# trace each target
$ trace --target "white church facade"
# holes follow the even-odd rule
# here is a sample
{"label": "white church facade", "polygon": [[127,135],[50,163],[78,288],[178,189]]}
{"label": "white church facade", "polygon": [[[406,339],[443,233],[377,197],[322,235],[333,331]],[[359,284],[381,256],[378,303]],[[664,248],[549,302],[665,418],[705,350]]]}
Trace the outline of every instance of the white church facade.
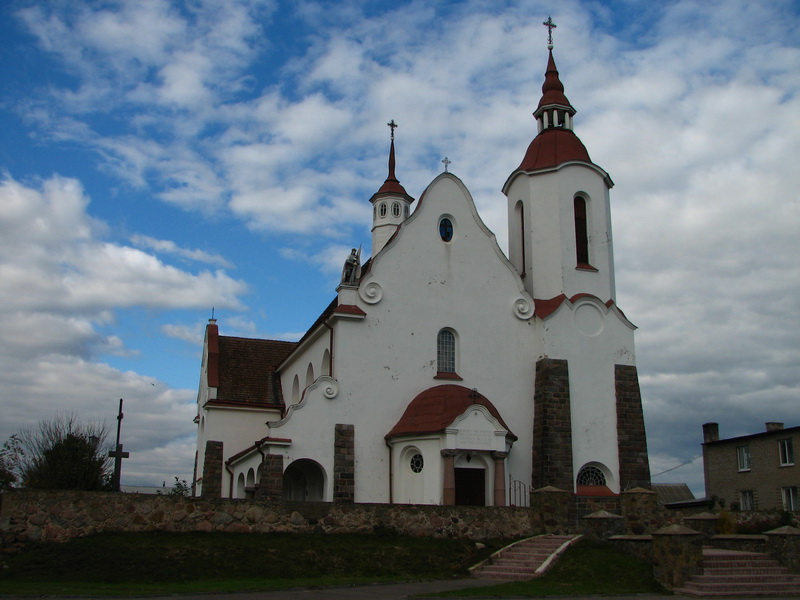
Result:
{"label": "white church facade", "polygon": [[394,135],[390,146],[388,178],[364,207],[373,212],[372,257],[363,264],[355,250],[345,264],[336,297],[298,343],[222,336],[214,319],[207,325],[197,405],[196,494],[211,497],[246,497],[335,502],[504,505],[523,503],[511,490],[554,486],[574,493],[608,495],[651,484],[634,348],[634,326],[616,306],[609,191],[613,184],[608,174],[594,163],[573,129],[574,109],[566,97],[550,50],[541,100],[534,114],[539,129],[522,160],[502,187],[508,203],[509,254],[507,258],[478,213],[469,191],[458,177],[446,171],[435,178],[416,201],[395,177]]}

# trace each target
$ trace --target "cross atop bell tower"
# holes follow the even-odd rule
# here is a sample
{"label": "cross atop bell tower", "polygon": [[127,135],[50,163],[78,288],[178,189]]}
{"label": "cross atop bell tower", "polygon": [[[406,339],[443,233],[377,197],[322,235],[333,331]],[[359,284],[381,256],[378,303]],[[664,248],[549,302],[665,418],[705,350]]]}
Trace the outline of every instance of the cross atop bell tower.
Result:
{"label": "cross atop bell tower", "polygon": [[547,48],[552,51],[553,48],[553,43],[552,30],[558,26],[552,21],[552,19],[550,15],[546,21],[542,24],[548,28],[548,41]]}

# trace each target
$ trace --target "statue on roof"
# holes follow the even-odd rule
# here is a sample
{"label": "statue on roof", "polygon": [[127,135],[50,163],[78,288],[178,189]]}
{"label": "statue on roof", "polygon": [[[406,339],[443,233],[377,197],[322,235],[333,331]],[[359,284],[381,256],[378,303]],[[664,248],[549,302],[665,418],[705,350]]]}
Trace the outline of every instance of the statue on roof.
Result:
{"label": "statue on roof", "polygon": [[345,261],[341,279],[341,284],[346,285],[356,285],[360,274],[360,253],[357,249],[353,248],[350,254]]}

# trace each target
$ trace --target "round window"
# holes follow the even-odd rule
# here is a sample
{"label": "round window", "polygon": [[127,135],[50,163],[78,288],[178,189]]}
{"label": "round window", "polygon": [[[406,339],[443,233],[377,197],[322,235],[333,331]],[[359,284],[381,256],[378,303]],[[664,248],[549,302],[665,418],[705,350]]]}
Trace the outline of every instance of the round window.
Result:
{"label": "round window", "polygon": [[422,454],[417,453],[412,456],[410,460],[410,467],[412,472],[416,473],[420,473],[423,469],[424,463]]}
{"label": "round window", "polygon": [[446,217],[440,220],[439,227],[439,234],[442,240],[446,242],[450,242],[452,240],[454,231],[452,221]]}

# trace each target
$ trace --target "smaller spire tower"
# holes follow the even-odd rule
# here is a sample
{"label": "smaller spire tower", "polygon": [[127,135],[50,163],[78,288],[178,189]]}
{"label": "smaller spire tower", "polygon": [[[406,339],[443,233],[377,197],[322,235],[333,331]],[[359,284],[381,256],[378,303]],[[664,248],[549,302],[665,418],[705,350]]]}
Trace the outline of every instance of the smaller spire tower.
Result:
{"label": "smaller spire tower", "polygon": [[372,256],[376,255],[385,245],[402,223],[410,215],[410,206],[415,200],[408,194],[395,175],[395,130],[398,126],[393,119],[387,125],[391,128],[390,147],[387,178],[381,187],[370,199],[373,206],[372,244]]}

